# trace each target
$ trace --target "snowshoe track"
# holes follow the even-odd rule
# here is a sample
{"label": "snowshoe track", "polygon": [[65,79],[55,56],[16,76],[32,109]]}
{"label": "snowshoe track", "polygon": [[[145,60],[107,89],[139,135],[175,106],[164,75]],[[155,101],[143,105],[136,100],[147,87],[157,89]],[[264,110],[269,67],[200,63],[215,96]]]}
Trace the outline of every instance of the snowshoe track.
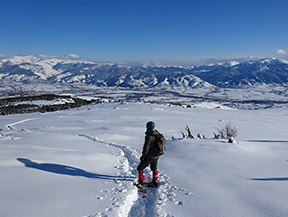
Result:
{"label": "snowshoe track", "polygon": [[[164,174],[163,175],[159,169],[159,182],[161,183],[158,188],[149,188],[145,198],[142,198],[142,193],[137,192],[137,190],[130,179],[115,180],[115,183],[118,184],[118,188],[114,188],[111,190],[103,190],[101,196],[97,197],[102,200],[108,194],[121,194],[122,201],[115,198],[110,198],[113,202],[106,208],[105,212],[101,212],[94,215],[89,215],[89,217],[96,216],[109,216],[109,212],[117,208],[118,216],[124,217],[140,217],[147,216],[151,217],[166,216],[173,216],[173,213],[169,214],[165,213],[164,208],[167,204],[167,203],[182,206],[183,202],[175,199],[176,195],[196,196],[195,195],[170,184],[168,175]],[[118,167],[118,176],[127,177],[134,177],[134,180],[138,178],[137,166],[139,162],[140,151],[131,148],[127,146],[105,141],[95,136],[84,134],[77,134],[82,138],[90,140],[97,143],[113,147],[119,150],[120,152],[111,153],[120,158],[121,166]],[[150,175],[151,171],[147,168],[146,177],[151,179]]]}

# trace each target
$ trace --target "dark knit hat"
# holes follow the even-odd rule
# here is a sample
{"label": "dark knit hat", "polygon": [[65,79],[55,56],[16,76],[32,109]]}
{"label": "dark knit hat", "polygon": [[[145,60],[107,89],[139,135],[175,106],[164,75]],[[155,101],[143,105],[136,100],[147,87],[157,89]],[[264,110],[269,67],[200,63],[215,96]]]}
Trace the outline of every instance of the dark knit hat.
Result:
{"label": "dark knit hat", "polygon": [[147,130],[151,130],[155,129],[155,123],[152,121],[148,121],[150,122],[147,122],[146,126]]}

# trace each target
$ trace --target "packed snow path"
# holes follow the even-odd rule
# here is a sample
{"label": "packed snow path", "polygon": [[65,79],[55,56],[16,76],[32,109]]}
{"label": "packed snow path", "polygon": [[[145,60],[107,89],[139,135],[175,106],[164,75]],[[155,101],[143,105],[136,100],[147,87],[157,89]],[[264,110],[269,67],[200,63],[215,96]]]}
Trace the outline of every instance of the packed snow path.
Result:
{"label": "packed snow path", "polygon": [[[160,184],[158,188],[149,188],[145,198],[144,199],[142,193],[138,193],[136,188],[132,184],[131,179],[122,180],[119,184],[118,191],[121,192],[127,192],[124,200],[119,208],[118,216],[129,216],[127,217],[144,216],[154,217],[161,216],[173,216],[173,214],[166,214],[163,209],[163,206],[166,206],[167,202],[171,202],[176,204],[180,206],[183,205],[183,201],[176,201],[174,198],[175,195],[180,193],[189,196],[196,196],[191,193],[170,184],[168,180],[169,178],[166,174],[162,174],[160,169],[159,171],[159,182]],[[119,168],[117,176],[122,177],[134,177],[136,180],[138,176],[137,166],[139,162],[140,151],[135,150],[127,146],[118,144],[112,142],[108,142],[94,136],[86,134],[78,134],[78,136],[88,139],[92,141],[119,149],[120,153],[121,161],[120,159],[121,165]],[[147,178],[151,180],[151,171],[146,168],[145,173],[147,182]],[[102,212],[95,216],[109,216]],[[114,155],[118,155],[115,152]],[[118,177],[115,181],[117,182]],[[109,211],[109,208],[106,209]]]}

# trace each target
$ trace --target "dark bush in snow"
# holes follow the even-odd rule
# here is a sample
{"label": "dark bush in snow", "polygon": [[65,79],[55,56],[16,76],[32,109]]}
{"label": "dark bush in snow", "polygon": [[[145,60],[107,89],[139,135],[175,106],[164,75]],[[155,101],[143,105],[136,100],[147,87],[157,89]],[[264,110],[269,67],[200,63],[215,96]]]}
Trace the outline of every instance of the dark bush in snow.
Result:
{"label": "dark bush in snow", "polygon": [[223,126],[223,125],[218,128],[217,129],[217,130],[219,134],[221,139],[230,139],[228,138],[233,137],[235,138],[238,134],[238,128],[230,122],[229,123]]}

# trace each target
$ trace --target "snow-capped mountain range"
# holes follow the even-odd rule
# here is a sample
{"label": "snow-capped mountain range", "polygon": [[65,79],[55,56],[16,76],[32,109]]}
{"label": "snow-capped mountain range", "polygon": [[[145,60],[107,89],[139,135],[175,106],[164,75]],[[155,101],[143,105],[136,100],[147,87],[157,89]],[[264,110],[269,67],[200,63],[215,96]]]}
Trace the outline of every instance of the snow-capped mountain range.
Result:
{"label": "snow-capped mountain range", "polygon": [[143,88],[162,88],[166,89],[189,88],[207,88],[212,89],[218,87],[229,87],[236,88],[246,86],[251,86],[257,84],[287,84],[288,80],[288,61],[273,58],[267,59],[262,59],[239,63],[234,61],[226,63],[189,67],[163,66],[159,67],[145,66],[124,66],[117,64],[107,63],[107,64],[84,61],[72,60],[67,60],[52,58],[42,58],[38,56],[32,56],[15,56],[8,58],[2,58],[0,61],[0,82],[16,82],[22,84],[49,82],[50,83],[57,83],[80,84],[110,87]]}

